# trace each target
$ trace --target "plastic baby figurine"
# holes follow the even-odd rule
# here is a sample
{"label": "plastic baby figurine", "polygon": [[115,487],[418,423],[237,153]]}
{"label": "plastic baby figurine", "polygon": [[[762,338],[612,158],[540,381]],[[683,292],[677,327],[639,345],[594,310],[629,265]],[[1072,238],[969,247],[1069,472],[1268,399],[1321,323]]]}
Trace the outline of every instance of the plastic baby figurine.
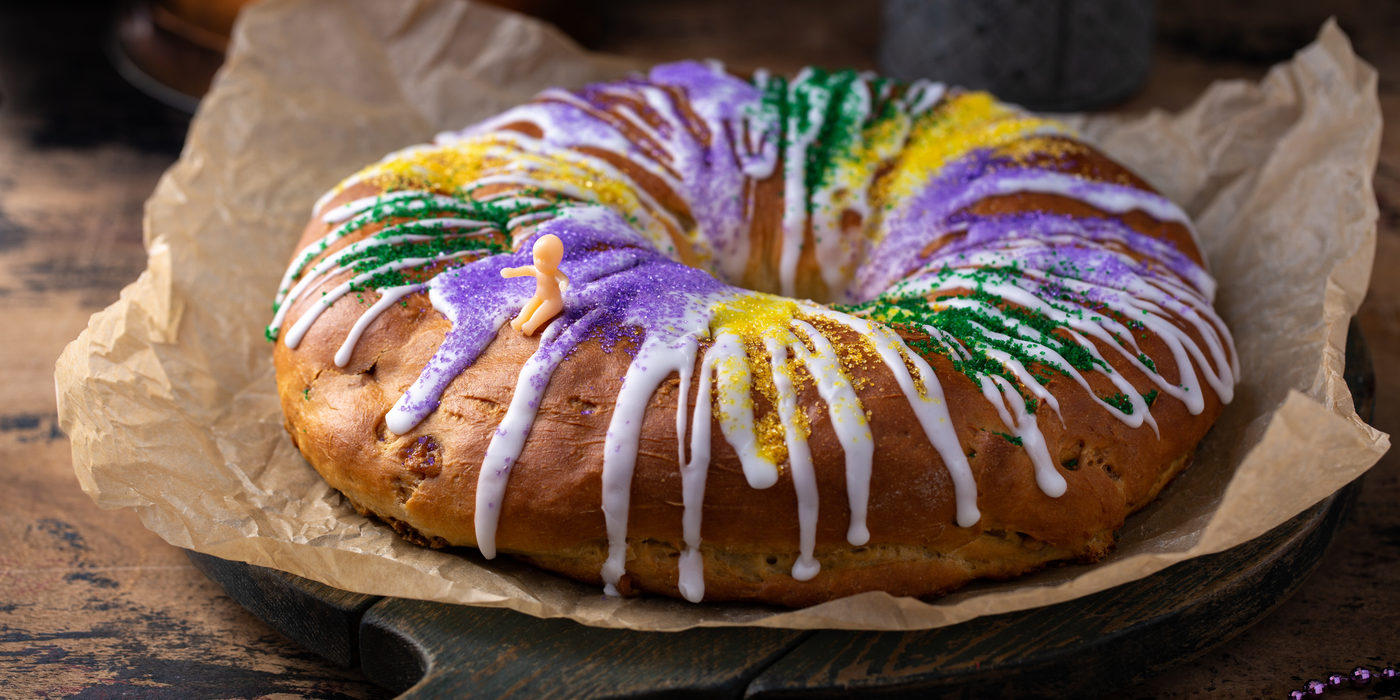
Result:
{"label": "plastic baby figurine", "polygon": [[569,286],[569,278],[557,269],[565,252],[562,241],[556,235],[548,234],[537,239],[533,247],[534,265],[502,269],[501,276],[507,278],[534,275],[537,284],[535,294],[523,307],[521,311],[511,323],[512,327],[528,336],[563,310],[562,294]]}

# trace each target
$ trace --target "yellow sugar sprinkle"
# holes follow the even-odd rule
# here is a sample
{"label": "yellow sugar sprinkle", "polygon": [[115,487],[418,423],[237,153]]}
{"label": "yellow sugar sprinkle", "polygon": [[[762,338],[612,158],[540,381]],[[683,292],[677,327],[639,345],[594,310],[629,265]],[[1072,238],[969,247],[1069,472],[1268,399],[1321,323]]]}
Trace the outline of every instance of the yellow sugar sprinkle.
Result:
{"label": "yellow sugar sprinkle", "polygon": [[[723,330],[739,335],[746,349],[746,359],[753,390],[767,399],[770,406],[768,411],[755,417],[754,431],[758,441],[758,453],[781,468],[788,456],[785,434],[777,408],[779,397],[773,377],[771,360],[764,343],[765,338],[775,338],[787,344],[794,337],[789,329],[798,312],[798,306],[792,299],[750,291],[715,304],[711,309],[711,337]],[[798,415],[794,428],[804,437],[810,432],[804,415]],[[730,373],[738,370],[721,362],[719,372]],[[791,370],[789,362],[789,375],[796,389],[801,381]]]}
{"label": "yellow sugar sprinkle", "polygon": [[739,409],[752,408],[752,401],[748,391],[748,382],[736,381],[744,376],[739,371],[745,368],[744,360],[731,356],[721,359],[717,365],[717,369],[720,375],[731,380],[727,382],[720,382],[718,388],[719,392],[715,406],[717,411],[720,403],[727,404]]}
{"label": "yellow sugar sprinkle", "polygon": [[869,179],[881,164],[895,155],[903,148],[909,125],[909,117],[901,113],[898,117],[879,121],[862,132],[862,138],[857,147],[836,155],[837,163],[833,178],[837,189],[845,189],[852,192],[862,191],[867,187]]}
{"label": "yellow sugar sprinkle", "polygon": [[1054,159],[1086,153],[1088,148],[1079,142],[1046,136],[1030,136],[999,147],[995,152],[996,156],[1009,158],[1019,163],[1025,163],[1038,158],[1049,158]]}
{"label": "yellow sugar sprinkle", "polygon": [[880,201],[911,195],[927,183],[931,176],[948,163],[977,149],[1004,147],[1040,131],[1070,132],[1069,128],[1055,122],[1020,112],[998,102],[986,92],[971,92],[954,97],[916,124],[908,144],[882,190]]}
{"label": "yellow sugar sprinkle", "polygon": [[787,333],[792,321],[798,314],[798,306],[792,299],[756,292],[748,292],[730,298],[713,306],[711,310],[712,315],[710,323],[712,334],[722,329],[731,331],[740,336],[747,344],[755,342],[761,347],[763,338]]}

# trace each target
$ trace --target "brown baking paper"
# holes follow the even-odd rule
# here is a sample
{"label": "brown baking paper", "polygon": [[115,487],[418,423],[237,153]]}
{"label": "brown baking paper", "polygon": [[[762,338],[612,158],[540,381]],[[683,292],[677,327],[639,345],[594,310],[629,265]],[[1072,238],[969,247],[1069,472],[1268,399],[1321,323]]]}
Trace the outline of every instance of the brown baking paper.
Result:
{"label": "brown baking paper", "polygon": [[729,625],[896,630],[922,629],[1063,601],[1147,576],[1174,563],[1242,543],[1291,518],[1365,472],[1389,446],[1388,437],[1357,420],[1342,374],[1346,326],[1368,287],[1378,214],[1371,183],[1381,128],[1376,72],[1354,56],[1347,38],[1330,22],[1313,44],[1257,84],[1219,83],[1179,116],[1156,112],[1138,119],[1074,118],[1091,140],[1137,171],[1195,216],[1220,290],[1217,308],[1236,334],[1244,378],[1236,397],[1199,450],[1198,462],[1145,511],[1129,519],[1116,552],[1097,565],[1056,568],[1010,582],[980,583],[933,602],[869,593],[795,611],[752,605],[694,604],[653,596],[625,600],[503,558],[487,562],[472,550],[436,551],[407,544],[380,522],[361,517],[306,464],[284,433],[267,341],[261,336],[274,292],[314,200],[341,178],[388,152],[496,113],[553,84],[572,85],[619,75],[632,64],[582,52],[552,29],[531,20],[467,2],[376,3],[371,0],[273,0],[251,7],[240,20],[229,59],[193,122],[182,158],[162,178],[145,211],[149,269],[61,355],[56,378],[62,426],[72,439],[75,470],[85,491],[103,508],[132,507],[149,528],[176,546],[281,570],[357,592],[514,609],[540,617],[567,617],[588,625],[653,630]]}

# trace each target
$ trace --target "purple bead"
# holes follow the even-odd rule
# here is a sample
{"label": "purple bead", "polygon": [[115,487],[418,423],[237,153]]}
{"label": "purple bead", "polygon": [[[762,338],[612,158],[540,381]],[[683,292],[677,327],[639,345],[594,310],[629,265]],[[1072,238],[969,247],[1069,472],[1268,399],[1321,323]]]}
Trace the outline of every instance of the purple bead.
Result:
{"label": "purple bead", "polygon": [[1316,696],[1320,696],[1324,694],[1326,688],[1326,684],[1318,680],[1309,680],[1305,685],[1306,691],[1310,694]]}
{"label": "purple bead", "polygon": [[1306,694],[1302,691],[1298,690],[1294,690],[1289,693],[1290,700],[1303,700],[1306,698]]}
{"label": "purple bead", "polygon": [[1351,671],[1350,676],[1354,687],[1362,688],[1368,686],[1371,681],[1375,678],[1375,674],[1370,669],[1360,666],[1358,666]]}
{"label": "purple bead", "polygon": [[1338,688],[1346,681],[1346,677],[1341,674],[1334,674],[1329,675],[1326,680],[1326,683],[1329,688]]}
{"label": "purple bead", "polygon": [[1379,677],[1385,680],[1394,680],[1397,676],[1397,671],[1394,667],[1388,666],[1379,672]]}

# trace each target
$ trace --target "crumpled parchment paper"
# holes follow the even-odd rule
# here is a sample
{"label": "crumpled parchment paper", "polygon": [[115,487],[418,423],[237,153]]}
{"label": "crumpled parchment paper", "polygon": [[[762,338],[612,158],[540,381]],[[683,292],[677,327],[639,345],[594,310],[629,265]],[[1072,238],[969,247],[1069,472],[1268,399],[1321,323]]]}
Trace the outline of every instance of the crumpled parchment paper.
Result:
{"label": "crumpled parchment paper", "polygon": [[1153,113],[1141,118],[1073,117],[1087,136],[1193,214],[1221,289],[1217,307],[1236,335],[1244,378],[1236,397],[1199,451],[1198,462],[1150,507],[1127,522],[1117,552],[1096,565],[1060,567],[1009,582],[979,583],[931,603],[872,592],[797,611],[750,605],[688,603],[657,597],[607,599],[596,589],[502,559],[488,562],[471,550],[443,553],[405,543],[379,522],[360,517],[303,461],[284,433],[267,343],[262,336],[274,292],[314,200],[343,177],[388,152],[492,115],[553,84],[572,86],[620,75],[636,64],[583,52],[553,29],[524,17],[459,0],[377,3],[370,0],[271,0],[250,7],[237,26],[231,54],[194,121],[182,157],[165,175],[145,208],[149,268],[64,351],[56,377],[62,427],[72,439],[75,470],[85,491],[103,508],[133,507],[146,525],[175,546],[278,569],[357,592],[514,609],[598,626],[653,630],[729,625],[896,630],[931,628],[987,615],[1057,603],[1140,578],[1187,558],[1217,552],[1258,536],[1326,497],[1373,465],[1389,446],[1389,438],[1359,421],[1341,374],[1347,323],[1367,290],[1375,244],[1377,209],[1371,183],[1382,125],[1375,70],[1358,59],[1336,24],[1324,25],[1317,41],[1258,83],[1219,82],[1182,114]]}

